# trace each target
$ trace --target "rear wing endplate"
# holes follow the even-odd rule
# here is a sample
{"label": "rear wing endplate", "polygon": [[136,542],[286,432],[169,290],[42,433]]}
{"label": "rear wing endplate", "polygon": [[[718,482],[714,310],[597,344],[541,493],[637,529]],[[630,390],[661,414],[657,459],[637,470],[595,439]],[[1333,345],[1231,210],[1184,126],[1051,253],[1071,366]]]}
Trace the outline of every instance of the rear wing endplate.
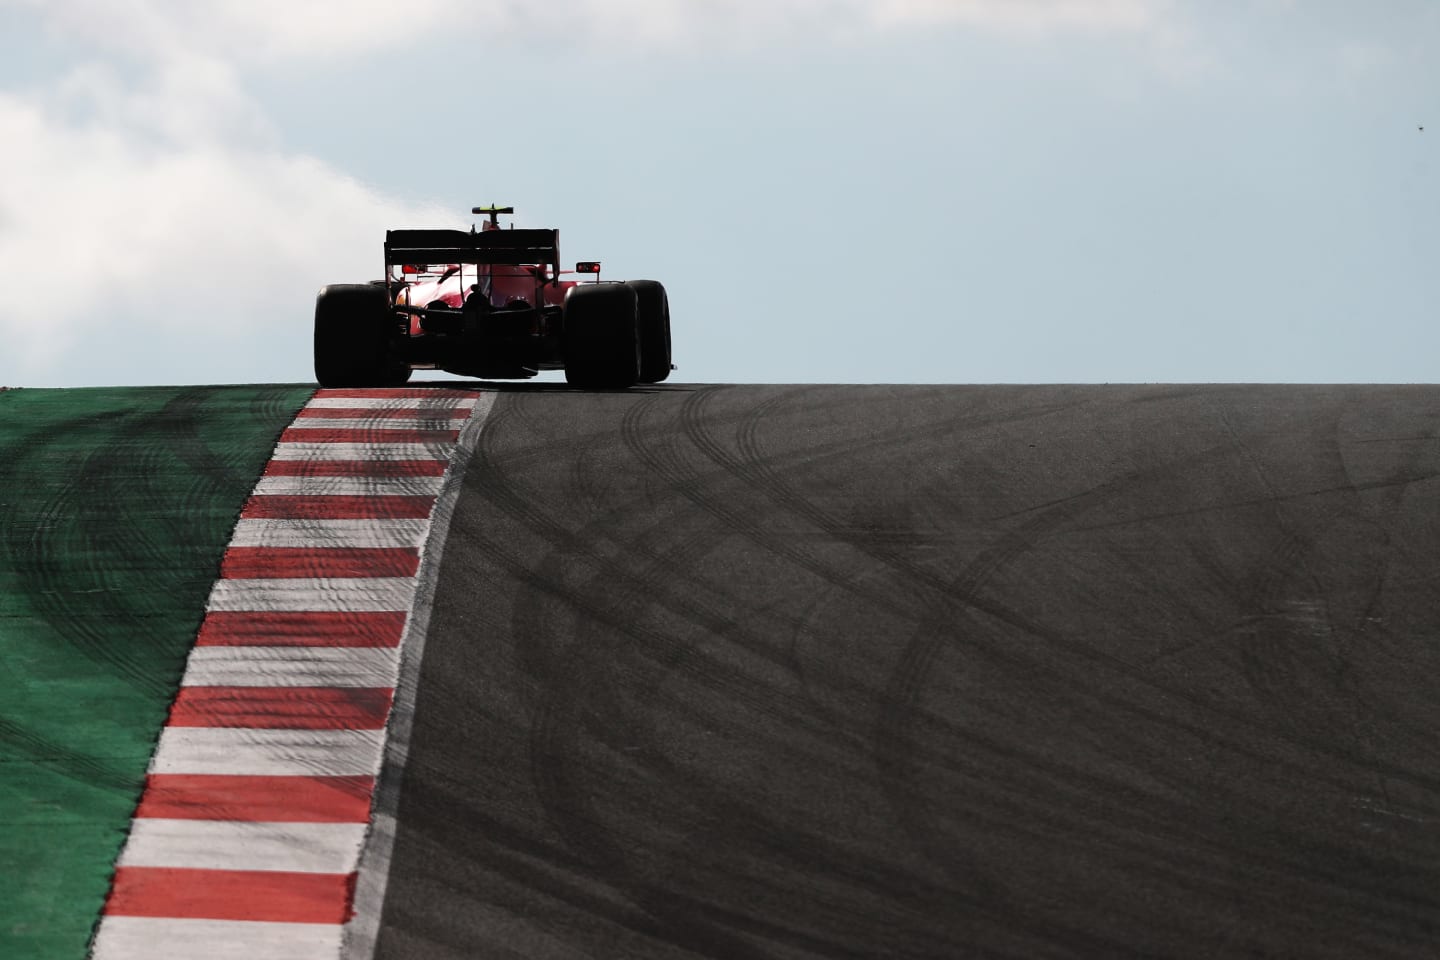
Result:
{"label": "rear wing endplate", "polygon": [[559,269],[558,229],[514,229],[477,232],[439,229],[403,229],[386,231],[385,260],[387,271],[393,265],[416,264],[465,264],[550,265],[557,274]]}

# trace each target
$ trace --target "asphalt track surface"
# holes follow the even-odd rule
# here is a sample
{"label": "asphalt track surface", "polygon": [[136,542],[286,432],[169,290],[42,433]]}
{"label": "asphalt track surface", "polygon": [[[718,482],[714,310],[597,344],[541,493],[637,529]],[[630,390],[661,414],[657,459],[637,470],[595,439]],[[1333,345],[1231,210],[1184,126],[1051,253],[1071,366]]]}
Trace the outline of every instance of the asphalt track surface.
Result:
{"label": "asphalt track surface", "polygon": [[1440,429],[1440,389],[1429,387],[669,387],[620,394],[514,389],[499,397],[467,474],[439,577],[378,957],[450,957],[1430,957],[1440,942]]}

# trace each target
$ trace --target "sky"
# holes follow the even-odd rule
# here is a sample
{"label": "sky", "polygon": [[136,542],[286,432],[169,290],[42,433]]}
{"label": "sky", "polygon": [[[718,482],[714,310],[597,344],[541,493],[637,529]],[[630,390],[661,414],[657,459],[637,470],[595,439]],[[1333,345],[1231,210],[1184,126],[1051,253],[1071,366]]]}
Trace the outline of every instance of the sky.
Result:
{"label": "sky", "polygon": [[607,279],[660,279],[671,299],[677,383],[1440,382],[1440,5],[1430,0],[556,0],[0,0],[0,259],[8,290],[0,306],[0,385],[31,387],[312,381],[312,304],[321,285],[378,279],[386,228],[469,225],[474,204],[513,204],[517,226],[558,227],[565,260],[602,260]]}

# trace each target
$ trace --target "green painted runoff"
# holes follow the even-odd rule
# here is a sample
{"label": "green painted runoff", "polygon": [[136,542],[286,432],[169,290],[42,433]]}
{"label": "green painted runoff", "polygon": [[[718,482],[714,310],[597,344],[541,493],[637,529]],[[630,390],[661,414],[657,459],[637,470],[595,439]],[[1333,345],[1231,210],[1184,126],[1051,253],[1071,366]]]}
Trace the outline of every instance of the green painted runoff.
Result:
{"label": "green painted runoff", "polygon": [[172,700],[233,525],[280,433],[313,391],[302,386],[254,386],[16,390],[0,391],[0,871],[7,893],[0,900],[0,958],[82,960],[142,787],[146,766]]}

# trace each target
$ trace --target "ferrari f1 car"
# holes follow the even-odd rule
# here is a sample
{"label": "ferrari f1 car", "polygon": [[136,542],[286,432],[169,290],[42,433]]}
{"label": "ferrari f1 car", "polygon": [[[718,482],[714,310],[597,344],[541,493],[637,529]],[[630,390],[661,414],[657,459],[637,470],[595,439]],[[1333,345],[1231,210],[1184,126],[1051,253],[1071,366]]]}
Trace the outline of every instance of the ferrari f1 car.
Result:
{"label": "ferrari f1 car", "polygon": [[498,216],[512,214],[513,207],[474,207],[472,213],[487,216],[480,230],[408,229],[387,231],[384,249],[384,279],[366,284],[329,285],[320,290],[315,310],[314,357],[316,378],[324,387],[373,387],[403,384],[415,369],[439,369],[459,375],[491,379],[526,379],[543,370],[563,370],[568,383],[585,388],[623,388],[666,380],[672,368],[669,307],[665,288],[654,280],[601,281],[599,262],[579,262],[574,271],[561,271],[557,229],[501,229]]}

